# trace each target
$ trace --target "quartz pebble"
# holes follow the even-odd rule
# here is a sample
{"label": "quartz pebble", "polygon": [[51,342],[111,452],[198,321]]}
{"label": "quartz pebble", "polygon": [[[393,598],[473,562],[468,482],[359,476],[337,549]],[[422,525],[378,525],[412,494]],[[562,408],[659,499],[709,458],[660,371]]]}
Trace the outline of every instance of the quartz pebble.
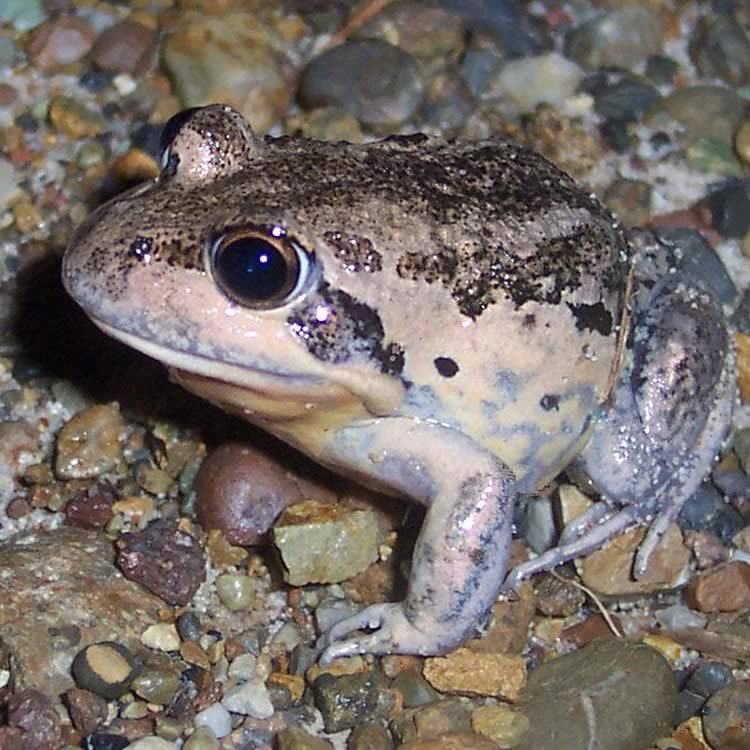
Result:
{"label": "quartz pebble", "polygon": [[219,576],[216,580],[216,584],[217,594],[222,603],[228,608],[233,611],[239,611],[251,608],[255,600],[256,593],[253,579],[245,575],[239,575],[226,574]]}
{"label": "quartz pebble", "polygon": [[177,629],[173,623],[160,623],[151,626],[145,630],[141,636],[141,642],[148,648],[167,652],[179,650],[181,642]]}
{"label": "quartz pebble", "polygon": [[228,711],[219,703],[215,703],[195,715],[194,722],[195,728],[205,727],[209,729],[218,740],[229,735],[232,729],[231,717]]}
{"label": "quartz pebble", "polygon": [[266,719],[272,717],[274,710],[266,685],[261,680],[254,678],[228,690],[222,700],[222,704],[229,712],[250,716],[257,719]]}

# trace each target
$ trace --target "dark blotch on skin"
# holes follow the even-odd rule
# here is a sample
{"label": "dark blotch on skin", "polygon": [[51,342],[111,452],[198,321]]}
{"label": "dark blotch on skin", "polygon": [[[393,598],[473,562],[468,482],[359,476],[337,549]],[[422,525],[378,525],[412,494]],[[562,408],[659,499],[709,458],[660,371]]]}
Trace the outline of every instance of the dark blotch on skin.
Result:
{"label": "dark blotch on skin", "polygon": [[[400,375],[403,371],[405,362],[403,346],[395,342],[384,343],[385,334],[381,319],[373,309],[342,290],[334,289],[324,282],[317,293],[298,311],[286,320],[295,334],[302,338],[311,354],[320,360],[337,364],[350,361],[360,354],[374,362],[385,375]],[[329,310],[329,316],[323,321],[318,319],[317,310],[321,305]]]}
{"label": "dark blotch on skin", "polygon": [[613,319],[611,313],[601,301],[594,304],[575,304],[568,302],[567,305],[573,314],[576,320],[576,326],[579,331],[586,330],[593,332],[597,332],[604,336],[610,336],[613,326]]}
{"label": "dark blotch on skin", "polygon": [[336,257],[348,271],[373,273],[382,270],[382,256],[374,247],[372,241],[366,237],[357,236],[336,231],[330,231],[323,234],[325,240],[334,248]]}
{"label": "dark blotch on skin", "polygon": [[559,407],[560,397],[554,394],[545,394],[540,401],[540,406],[546,411],[550,411],[554,410],[559,411]]}
{"label": "dark blotch on skin", "polygon": [[448,378],[454,377],[459,371],[459,366],[452,358],[446,357],[438,357],[433,360],[437,371],[442,376]]}

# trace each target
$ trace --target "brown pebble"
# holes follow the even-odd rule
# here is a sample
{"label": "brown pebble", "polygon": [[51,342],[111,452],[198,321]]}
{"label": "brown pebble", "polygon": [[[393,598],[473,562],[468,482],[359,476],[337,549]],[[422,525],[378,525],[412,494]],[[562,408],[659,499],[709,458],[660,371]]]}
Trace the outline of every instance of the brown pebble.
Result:
{"label": "brown pebble", "polygon": [[17,520],[29,514],[32,510],[31,506],[25,498],[21,497],[15,497],[10,501],[6,507],[6,514],[9,519],[13,520]]}
{"label": "brown pebble", "polygon": [[729,551],[717,536],[709,532],[703,531],[685,531],[684,542],[687,547],[692,550],[700,570],[704,570],[714,568],[720,564],[726,562],[729,558]]}
{"label": "brown pebble", "polygon": [[207,654],[196,641],[184,641],[180,647],[180,655],[187,663],[192,664],[206,670],[210,670],[211,663]]}
{"label": "brown pebble", "polygon": [[74,725],[80,732],[86,735],[92,732],[104,722],[108,714],[107,700],[87,690],[76,688],[72,688],[64,693],[64,701]]}
{"label": "brown pebble", "polygon": [[28,36],[27,50],[31,64],[39,70],[46,72],[57,71],[66,65],[80,60],[91,50],[95,37],[95,32],[83,19],[72,15],[61,15],[44,22],[34,28]]}
{"label": "brown pebble", "polygon": [[9,726],[19,729],[22,735],[24,750],[44,750],[57,748],[61,743],[61,728],[59,715],[55,709],[50,699],[39,691],[31,689],[23,689],[11,695],[7,705],[7,721]]}
{"label": "brown pebble", "polygon": [[107,483],[100,483],[90,488],[79,490],[66,504],[64,510],[66,525],[91,530],[103,528],[109,522],[113,516],[112,508],[115,497],[113,488]]}
{"label": "brown pebble", "polygon": [[186,605],[205,579],[205,557],[203,551],[192,536],[176,529],[152,526],[141,532],[124,534],[116,542],[118,553],[117,564],[126,577],[141,584],[150,591],[171,604]]}
{"label": "brown pebble", "polygon": [[488,737],[479,734],[454,732],[440,735],[428,739],[411,741],[400,745],[400,750],[498,750],[498,745]]}
{"label": "brown pebble", "polygon": [[534,590],[536,594],[536,608],[541,614],[551,617],[567,617],[577,612],[585,600],[585,596],[579,588],[555,575],[545,574],[534,580]]}
{"label": "brown pebble", "polygon": [[685,602],[692,608],[705,612],[733,612],[747,609],[750,605],[750,565],[737,561],[733,561],[691,579],[685,592]]}
{"label": "brown pebble", "polygon": [[126,73],[138,76],[147,71],[154,61],[158,38],[158,32],[132,20],[126,19],[104,30],[96,40],[91,55],[95,64],[103,70],[115,73]]}
{"label": "brown pebble", "polygon": [[[597,613],[590,616],[583,621],[563,630],[560,636],[561,640],[574,645],[580,648],[594,639],[605,636],[612,635],[610,627],[604,617],[601,614]],[[613,617],[614,622],[619,625],[618,619]]]}
{"label": "brown pebble", "polygon": [[286,468],[261,451],[247,445],[228,443],[220,447],[204,461],[194,483],[197,495],[196,512],[199,521],[205,529],[220,529],[230,543],[243,546],[267,543],[267,532],[281,513],[288,505],[300,502],[304,498]]}
{"label": "brown pebble", "polygon": [[18,91],[11,85],[0,81],[0,106],[9,106],[18,96]]}
{"label": "brown pebble", "polygon": [[[750,403],[750,336],[737,332],[735,335],[737,346],[737,380],[741,401],[744,403]],[[748,237],[750,237],[750,232],[748,232]]]}

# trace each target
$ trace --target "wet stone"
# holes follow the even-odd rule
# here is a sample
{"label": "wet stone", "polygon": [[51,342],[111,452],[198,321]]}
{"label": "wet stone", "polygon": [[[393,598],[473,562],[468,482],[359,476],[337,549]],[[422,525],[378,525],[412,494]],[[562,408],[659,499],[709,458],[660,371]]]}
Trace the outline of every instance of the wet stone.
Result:
{"label": "wet stone", "polygon": [[61,729],[59,716],[50,698],[37,690],[29,689],[23,689],[12,694],[7,703],[7,722],[9,727],[17,729],[20,733],[21,743],[20,747],[24,750],[47,750],[51,748],[57,748],[61,743]]}
{"label": "wet stone", "polygon": [[416,669],[405,669],[398,674],[391,682],[391,688],[400,691],[403,696],[403,703],[406,708],[412,707],[423,706],[439,699],[439,694]]}
{"label": "wet stone", "polygon": [[529,732],[529,720],[523,713],[508,706],[502,705],[486,705],[479,708],[472,713],[472,724],[475,731],[490,738],[503,750],[518,747]]}
{"label": "wet stone", "polygon": [[737,88],[750,82],[750,42],[745,31],[735,18],[725,13],[710,13],[702,17],[697,24],[689,45],[690,57],[701,75],[707,78],[720,78]]}
{"label": "wet stone", "polygon": [[750,722],[748,722],[748,706],[750,706],[750,681],[740,681],[727,686],[715,693],[708,701],[705,707],[703,717],[703,725],[705,734],[713,750],[744,750],[750,747]]}
{"label": "wet stone", "polygon": [[141,636],[141,643],[148,648],[166,652],[179,650],[181,642],[176,626],[171,623],[161,623],[150,626],[146,629]]}
{"label": "wet stone", "polygon": [[162,602],[122,576],[112,563],[114,555],[111,542],[102,534],[66,527],[54,531],[22,534],[0,546],[0,568],[4,573],[0,580],[0,630],[3,640],[14,654],[14,679],[18,688],[33,687],[58,696],[74,686],[70,671],[71,662],[84,645],[117,638],[125,642],[136,641],[145,627],[157,620]]}
{"label": "wet stone", "polygon": [[91,27],[82,19],[72,15],[64,14],[46,21],[36,27],[29,35],[27,43],[27,50],[31,63],[38,69],[45,72],[53,72],[84,57],[92,47],[95,35]]}
{"label": "wet stone", "polygon": [[54,130],[72,139],[85,138],[92,138],[104,132],[106,125],[105,121],[100,113],[87,107],[75,99],[65,96],[55,96],[50,101],[48,109],[48,118]]}
{"label": "wet stone", "polygon": [[197,713],[194,718],[194,724],[196,728],[203,727],[207,727],[217,739],[221,739],[229,734],[232,729],[231,717],[228,711],[219,703],[215,703]]}
{"label": "wet stone", "polygon": [[218,741],[208,726],[203,726],[196,729],[188,738],[183,746],[185,750],[218,750],[219,746]]}
{"label": "wet stone", "polygon": [[704,612],[733,612],[742,610],[750,607],[750,565],[737,561],[733,561],[702,574],[692,577],[685,592],[686,601],[689,606]]}
{"label": "wet stone", "polygon": [[657,88],[652,84],[642,79],[627,77],[621,77],[620,79],[599,88],[595,91],[595,111],[604,118],[628,122],[636,121],[659,100],[661,96]]}
{"label": "wet stone", "polygon": [[686,688],[695,693],[705,698],[709,697],[722,688],[729,684],[733,680],[731,668],[722,662],[712,661],[703,661],[691,675],[686,684]]}
{"label": "wet stone", "polygon": [[544,574],[533,581],[536,598],[536,610],[547,617],[567,617],[577,612],[585,601],[585,596],[579,588],[551,574]]}
{"label": "wet stone", "polygon": [[296,727],[289,727],[282,730],[277,736],[277,740],[278,750],[334,750],[334,746],[326,740],[308,733],[301,729]]}
{"label": "wet stone", "polygon": [[676,75],[679,70],[679,64],[673,59],[663,55],[652,55],[647,58],[646,65],[645,74],[647,78],[657,85],[671,85],[674,81]]}
{"label": "wet stone", "polygon": [[138,676],[132,683],[132,689],[139,697],[148,702],[160,705],[169,704],[174,698],[180,688],[180,677],[173,671],[148,669]]}
{"label": "wet stone", "polygon": [[176,622],[177,629],[180,636],[183,640],[198,640],[202,633],[202,628],[199,617],[191,610],[180,615]]}
{"label": "wet stone", "polygon": [[66,525],[84,529],[94,530],[104,528],[113,516],[112,506],[115,499],[114,489],[108,483],[102,482],[89,488],[79,490],[66,504],[64,508],[65,521]]}
{"label": "wet stone", "polygon": [[258,719],[268,719],[274,714],[274,708],[268,690],[263,681],[256,677],[226,691],[221,703],[229,712],[249,716]]}
{"label": "wet stone", "polygon": [[741,180],[733,180],[727,185],[711,193],[699,202],[699,206],[708,210],[710,214],[712,227],[724,237],[735,238],[743,237],[750,229],[750,188]]}
{"label": "wet stone", "polygon": [[78,653],[72,664],[72,672],[78,686],[105,698],[112,699],[124,694],[140,671],[140,664],[133,655],[123,644],[116,642],[102,642],[87,646]]}
{"label": "wet stone", "polygon": [[657,651],[645,645],[607,638],[597,640],[580,650],[545,663],[531,672],[527,686],[521,697],[519,707],[529,720],[529,732],[519,747],[523,750],[534,750],[544,746],[550,736],[555,736],[555,747],[559,750],[575,750],[600,744],[608,750],[630,750],[649,747],[657,738],[668,734],[673,715],[676,691],[673,675],[668,663]]}
{"label": "wet stone", "polygon": [[744,527],[744,522],[741,516],[733,506],[726,502],[719,491],[710,482],[704,482],[685,504],[682,509],[678,518],[678,523],[683,530],[688,530],[709,532],[717,537],[725,544],[729,544],[736,533]]}
{"label": "wet stone", "polygon": [[700,172],[727,177],[739,177],[742,173],[742,168],[734,153],[732,145],[720,139],[712,137],[698,139],[689,144],[685,152],[686,162],[690,167]]}
{"label": "wet stone", "polygon": [[102,732],[96,732],[90,734],[85,737],[82,743],[84,750],[122,750],[130,744],[130,739],[126,736]]}
{"label": "wet stone", "polygon": [[157,31],[130,19],[125,19],[104,30],[96,39],[91,55],[93,62],[102,70],[113,73],[128,73],[136,76],[145,72],[153,62],[159,36]]}
{"label": "wet stone", "polygon": [[314,703],[321,712],[326,732],[332,733],[352,728],[365,718],[372,715],[379,703],[378,693],[382,689],[379,677],[372,672],[337,675],[325,673],[319,676],[313,684]]}
{"label": "wet stone", "polygon": [[348,741],[348,750],[392,750],[394,746],[389,732],[382,724],[370,721],[362,721],[352,732]]}
{"label": "wet stone", "polygon": [[427,740],[417,740],[405,743],[400,746],[399,750],[497,750],[497,744],[489,738],[479,734],[469,733],[448,733],[433,737]]}
{"label": "wet stone", "polygon": [[311,61],[303,73],[299,91],[300,102],[307,108],[336,105],[346,108],[362,123],[371,127],[391,128],[407,121],[415,114],[422,101],[424,88],[415,59],[406,52],[380,39],[348,41],[323,53]]}
{"label": "wet stone", "polygon": [[243,575],[225,574],[217,577],[216,582],[217,595],[222,603],[229,609],[233,611],[238,611],[250,609],[254,604],[256,596],[255,582],[253,578]]}
{"label": "wet stone", "polygon": [[186,605],[205,578],[205,556],[199,545],[190,535],[173,528],[152,526],[144,531],[122,535],[116,542],[118,552],[117,565],[126,577],[141,584],[147,589],[171,604]]}
{"label": "wet stone", "polygon": [[197,494],[196,511],[198,521],[207,530],[220,529],[227,541],[237,545],[254,545],[265,541],[267,533],[284,509],[289,505],[304,500],[300,490],[287,468],[262,451],[247,445],[232,443],[226,443],[213,452],[203,463],[195,481],[195,489]]}
{"label": "wet stone", "polygon": [[618,178],[604,192],[603,199],[608,208],[614,212],[624,225],[631,227],[645,224],[651,216],[651,206],[652,188],[650,184],[644,181]]}
{"label": "wet stone", "polygon": [[106,720],[108,714],[107,703],[105,699],[90,691],[78,688],[70,688],[64,695],[64,702],[75,728],[85,736],[93,732]]}

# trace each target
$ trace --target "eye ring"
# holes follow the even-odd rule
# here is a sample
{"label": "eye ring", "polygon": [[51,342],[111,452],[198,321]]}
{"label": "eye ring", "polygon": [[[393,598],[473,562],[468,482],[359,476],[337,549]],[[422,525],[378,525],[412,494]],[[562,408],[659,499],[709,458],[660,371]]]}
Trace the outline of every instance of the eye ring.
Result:
{"label": "eye ring", "polygon": [[300,245],[278,228],[243,227],[225,232],[214,240],[209,252],[208,263],[211,275],[224,294],[239,305],[251,309],[265,310],[283,307],[308,288],[313,268],[313,257]]}

